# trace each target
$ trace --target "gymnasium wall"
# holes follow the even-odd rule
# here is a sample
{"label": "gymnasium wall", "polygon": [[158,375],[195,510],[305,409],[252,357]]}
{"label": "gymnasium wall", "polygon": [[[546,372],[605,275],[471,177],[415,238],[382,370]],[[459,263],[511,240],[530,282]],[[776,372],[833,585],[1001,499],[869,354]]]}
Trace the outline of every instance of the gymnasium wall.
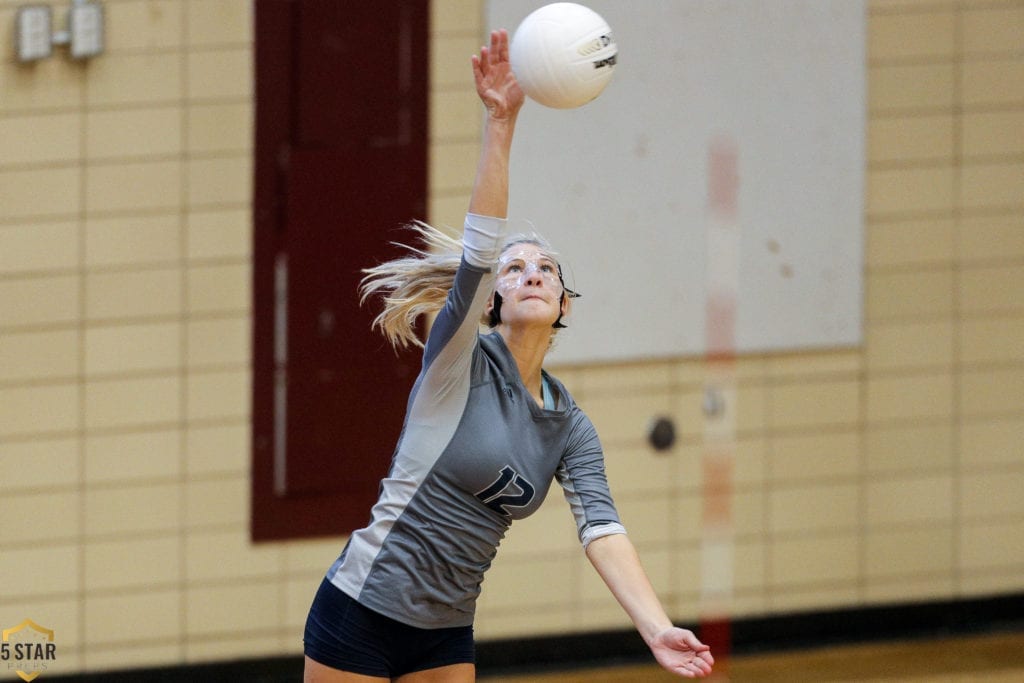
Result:
{"label": "gymnasium wall", "polygon": [[[251,105],[251,4],[242,0],[106,0],[108,52],[83,66],[58,55],[28,68],[15,64],[9,42],[17,0],[0,0],[0,419],[0,626],[7,629],[27,618],[54,630],[59,654],[54,673],[300,653],[301,628],[313,590],[345,539],[253,545],[248,542]],[[739,429],[735,492],[737,617],[1024,591],[1024,208],[1024,3],[1019,0],[872,0],[869,4],[865,344],[849,351],[743,356],[737,364]],[[556,369],[601,431],[619,510],[669,611],[683,621],[698,616],[702,359],[682,359]],[[566,505],[555,490],[537,516],[514,526],[485,585],[476,632],[481,639],[621,628],[629,624],[580,553]],[[466,65],[484,37],[482,0],[433,1],[431,215],[434,222],[460,225],[475,167],[480,116]],[[673,416],[682,434],[673,452],[655,456],[643,439],[651,416]]]}

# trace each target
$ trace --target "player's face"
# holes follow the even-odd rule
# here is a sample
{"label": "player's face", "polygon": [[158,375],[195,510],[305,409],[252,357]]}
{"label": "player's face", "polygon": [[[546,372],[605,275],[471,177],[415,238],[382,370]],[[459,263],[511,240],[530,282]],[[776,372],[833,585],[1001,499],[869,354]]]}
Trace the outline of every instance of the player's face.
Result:
{"label": "player's face", "polygon": [[558,274],[558,266],[553,256],[540,246],[532,243],[518,243],[512,245],[502,253],[498,263],[496,291],[502,298],[501,320],[510,324],[518,320],[525,322],[546,322],[550,327],[561,313],[561,301],[564,289]]}
{"label": "player's face", "polygon": [[559,296],[563,289],[558,274],[558,265],[554,258],[541,247],[531,243],[518,243],[509,247],[499,258],[496,289],[503,297],[513,296],[531,288],[543,287]]}

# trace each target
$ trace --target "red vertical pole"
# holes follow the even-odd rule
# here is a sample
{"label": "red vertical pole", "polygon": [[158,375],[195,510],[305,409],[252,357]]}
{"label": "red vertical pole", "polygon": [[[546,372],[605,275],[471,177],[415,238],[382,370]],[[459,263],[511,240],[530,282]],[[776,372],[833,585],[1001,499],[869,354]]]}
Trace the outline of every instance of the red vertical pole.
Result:
{"label": "red vertical pole", "polygon": [[700,638],[709,645],[716,660],[715,675],[718,680],[728,680],[728,664],[732,643],[731,622],[734,565],[732,504],[736,430],[736,322],[739,274],[739,233],[738,210],[739,173],[737,144],[730,138],[719,138],[710,143],[708,155],[708,213],[706,262],[704,425],[702,468],[703,486],[700,624]]}

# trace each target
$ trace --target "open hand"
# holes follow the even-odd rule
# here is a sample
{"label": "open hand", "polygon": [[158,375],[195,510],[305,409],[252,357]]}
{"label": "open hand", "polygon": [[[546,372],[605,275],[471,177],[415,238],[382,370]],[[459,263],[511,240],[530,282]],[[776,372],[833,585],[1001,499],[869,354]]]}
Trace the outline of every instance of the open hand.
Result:
{"label": "open hand", "polygon": [[480,54],[472,56],[472,63],[477,93],[493,119],[507,119],[514,118],[523,104],[525,97],[512,71],[509,58],[509,38],[507,30],[501,29],[490,32],[490,46],[481,47]]}
{"label": "open hand", "polygon": [[714,662],[709,646],[702,644],[691,631],[675,627],[659,632],[649,644],[650,648],[656,659],[663,668],[672,673],[691,678],[703,677],[711,673]]}

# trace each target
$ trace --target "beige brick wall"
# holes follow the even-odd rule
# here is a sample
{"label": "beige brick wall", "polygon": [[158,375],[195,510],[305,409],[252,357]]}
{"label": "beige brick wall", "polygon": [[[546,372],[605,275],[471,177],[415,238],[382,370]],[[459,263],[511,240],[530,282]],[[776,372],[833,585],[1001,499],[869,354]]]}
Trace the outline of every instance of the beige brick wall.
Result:
{"label": "beige brick wall", "polygon": [[[301,628],[312,591],[344,539],[252,545],[248,542],[251,102],[251,3],[241,0],[106,0],[108,52],[83,66],[58,55],[30,67],[15,64],[9,43],[17,0],[0,0],[0,374],[0,627],[30,619],[56,630],[61,672],[300,652]],[[1015,592],[1024,589],[1024,165],[1024,4],[1021,0],[873,0],[869,5],[865,345],[853,350],[745,357],[738,362],[738,435],[734,507],[737,615]],[[601,430],[620,511],[669,610],[683,620],[698,614],[702,363],[699,358],[570,369],[560,373]],[[578,550],[567,510],[557,489],[537,515],[516,525],[486,583],[477,630],[481,638],[624,627],[628,623]],[[432,10],[431,215],[434,222],[460,225],[474,168],[481,113],[468,84],[468,57],[483,39],[482,0],[434,0]],[[681,429],[680,443],[668,456],[654,455],[643,440],[647,422],[655,413],[672,415]]]}

